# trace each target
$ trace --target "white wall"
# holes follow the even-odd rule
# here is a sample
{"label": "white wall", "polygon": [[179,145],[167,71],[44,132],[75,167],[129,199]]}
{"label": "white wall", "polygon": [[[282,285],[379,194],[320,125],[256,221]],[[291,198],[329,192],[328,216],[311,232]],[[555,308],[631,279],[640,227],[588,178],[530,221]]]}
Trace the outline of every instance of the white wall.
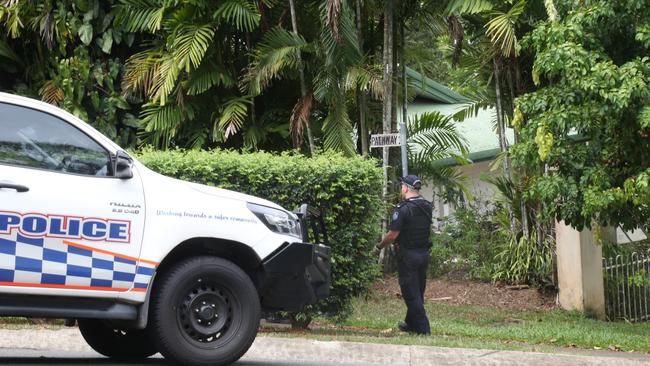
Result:
{"label": "white wall", "polygon": [[[464,184],[473,196],[469,203],[480,202],[478,209],[486,209],[487,204],[498,198],[498,192],[492,184],[482,181],[480,176],[498,176],[501,170],[491,171],[491,165],[494,160],[490,160],[459,167],[458,168],[467,179]],[[448,216],[454,212],[454,207],[441,201],[439,197],[434,196],[434,191],[438,191],[438,187],[435,187],[425,181],[425,185],[420,192],[426,199],[432,201],[434,205],[434,217],[441,218]]]}

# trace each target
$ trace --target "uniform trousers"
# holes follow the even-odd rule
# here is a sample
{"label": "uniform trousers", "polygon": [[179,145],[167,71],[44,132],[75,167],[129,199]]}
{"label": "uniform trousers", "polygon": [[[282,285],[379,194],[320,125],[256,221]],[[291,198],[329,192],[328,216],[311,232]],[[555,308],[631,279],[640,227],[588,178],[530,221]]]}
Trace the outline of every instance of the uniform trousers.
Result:
{"label": "uniform trousers", "polygon": [[427,270],[430,259],[429,248],[424,248],[412,249],[400,247],[398,258],[398,262],[399,282],[403,298],[407,307],[407,311],[405,321],[410,332],[422,334],[430,334],[430,327],[424,306],[424,294],[426,287],[426,282]]}

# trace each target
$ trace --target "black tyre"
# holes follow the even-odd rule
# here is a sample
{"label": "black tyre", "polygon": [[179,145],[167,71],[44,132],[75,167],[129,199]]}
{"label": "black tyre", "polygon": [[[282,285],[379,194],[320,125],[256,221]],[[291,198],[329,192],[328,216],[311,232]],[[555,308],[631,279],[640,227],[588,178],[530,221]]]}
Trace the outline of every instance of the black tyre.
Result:
{"label": "black tyre", "polygon": [[202,366],[229,365],[242,357],[254,341],[259,327],[260,317],[260,304],[256,288],[246,273],[230,261],[215,257],[203,256],[188,259],[175,265],[159,275],[152,293],[150,313],[150,326],[152,339],[161,353],[168,359],[182,365]]}
{"label": "black tyre", "polygon": [[102,355],[115,359],[127,360],[132,359],[144,359],[158,352],[148,336],[146,330],[125,330],[113,327],[108,323],[101,320],[91,319],[78,319],[78,323],[81,334],[89,346]]}

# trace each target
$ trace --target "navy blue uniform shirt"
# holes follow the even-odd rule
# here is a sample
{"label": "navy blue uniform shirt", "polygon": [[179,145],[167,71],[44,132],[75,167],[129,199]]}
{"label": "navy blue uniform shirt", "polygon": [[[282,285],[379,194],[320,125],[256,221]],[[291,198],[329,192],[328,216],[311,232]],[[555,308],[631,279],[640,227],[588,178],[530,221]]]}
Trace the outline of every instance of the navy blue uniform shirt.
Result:
{"label": "navy blue uniform shirt", "polygon": [[393,212],[390,226],[390,230],[400,231],[397,241],[402,248],[427,248],[431,247],[430,235],[431,231],[432,215],[432,204],[420,196],[408,199],[399,203]]}

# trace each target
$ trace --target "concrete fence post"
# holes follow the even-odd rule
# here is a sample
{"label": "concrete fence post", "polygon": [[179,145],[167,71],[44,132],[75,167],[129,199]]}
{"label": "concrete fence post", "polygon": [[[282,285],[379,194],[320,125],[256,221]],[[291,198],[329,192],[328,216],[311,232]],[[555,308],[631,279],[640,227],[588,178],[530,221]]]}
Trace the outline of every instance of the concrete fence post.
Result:
{"label": "concrete fence post", "polygon": [[[591,317],[606,319],[604,285],[602,262],[602,247],[597,241],[592,231],[586,228],[579,231],[563,222],[556,222],[556,244],[558,271],[559,293],[559,301],[562,308],[569,310],[578,310]],[[604,228],[603,233],[603,240],[615,239],[615,228]]]}

